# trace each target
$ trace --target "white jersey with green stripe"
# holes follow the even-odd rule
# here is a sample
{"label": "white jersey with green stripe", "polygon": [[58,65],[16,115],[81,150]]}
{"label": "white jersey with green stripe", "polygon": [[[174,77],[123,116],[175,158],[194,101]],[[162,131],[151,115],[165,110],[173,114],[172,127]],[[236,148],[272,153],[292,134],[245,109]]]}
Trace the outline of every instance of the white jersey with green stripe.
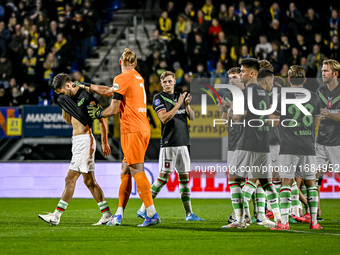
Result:
{"label": "white jersey with green stripe", "polygon": [[[340,121],[337,121],[327,118],[321,121],[320,125],[317,139],[317,143],[322,145],[329,146],[340,146]],[[327,85],[319,88],[316,93],[320,99],[322,108],[326,107],[328,112],[336,114],[340,114],[340,84],[331,91],[329,89]]]}

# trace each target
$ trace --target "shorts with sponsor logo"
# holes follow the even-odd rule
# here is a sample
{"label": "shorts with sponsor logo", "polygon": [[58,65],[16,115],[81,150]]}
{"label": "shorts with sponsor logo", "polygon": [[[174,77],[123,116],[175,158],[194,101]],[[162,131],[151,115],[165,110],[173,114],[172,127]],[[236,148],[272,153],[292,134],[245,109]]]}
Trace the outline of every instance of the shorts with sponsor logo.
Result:
{"label": "shorts with sponsor logo", "polygon": [[316,152],[317,164],[319,168],[320,168],[322,172],[333,171],[339,173],[340,163],[340,146],[327,146],[316,143]]}
{"label": "shorts with sponsor logo", "polygon": [[123,162],[125,162],[129,165],[137,164],[140,163],[144,163],[145,154],[149,143],[150,137],[150,132],[144,131],[140,132],[136,132],[128,133],[121,134],[121,143],[122,149],[124,156]]}
{"label": "shorts with sponsor logo", "polygon": [[312,155],[298,155],[282,154],[280,155],[279,156],[279,164],[280,162],[279,172],[280,178],[285,178],[294,179],[296,175],[305,180],[312,180],[316,178],[317,169],[316,160],[316,156]]}
{"label": "shorts with sponsor logo", "polygon": [[273,167],[278,167],[279,165],[279,157],[280,145],[270,145],[270,162],[269,164]]}
{"label": "shorts with sponsor logo", "polygon": [[263,152],[257,152],[241,150],[236,150],[233,154],[230,165],[229,174],[238,176],[243,178],[247,177],[251,179],[256,178],[263,179],[272,178],[272,173],[269,168],[269,153]]}
{"label": "shorts with sponsor logo", "polygon": [[87,173],[95,170],[94,158],[96,149],[96,143],[94,138],[92,134],[83,134],[81,135],[73,136],[72,139],[72,157],[69,169],[72,170],[76,171],[80,173]]}
{"label": "shorts with sponsor logo", "polygon": [[163,173],[172,173],[176,169],[178,173],[186,173],[190,172],[191,168],[191,164],[189,152],[187,146],[175,146],[173,147],[163,147],[160,149],[159,160],[159,171]]}

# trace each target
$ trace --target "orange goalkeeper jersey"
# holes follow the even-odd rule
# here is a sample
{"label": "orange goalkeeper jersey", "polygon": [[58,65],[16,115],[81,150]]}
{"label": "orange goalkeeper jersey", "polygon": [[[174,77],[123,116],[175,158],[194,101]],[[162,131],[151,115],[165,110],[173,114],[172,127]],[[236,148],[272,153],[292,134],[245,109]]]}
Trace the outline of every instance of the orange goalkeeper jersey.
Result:
{"label": "orange goalkeeper jersey", "polygon": [[147,118],[147,112],[146,103],[147,101],[144,84],[144,80],[138,72],[134,70],[129,70],[115,77],[113,84],[113,92],[119,93],[123,96],[123,100],[121,102],[119,110],[121,130],[121,134],[136,132],[140,132],[145,131],[150,132],[150,126],[149,122]]}

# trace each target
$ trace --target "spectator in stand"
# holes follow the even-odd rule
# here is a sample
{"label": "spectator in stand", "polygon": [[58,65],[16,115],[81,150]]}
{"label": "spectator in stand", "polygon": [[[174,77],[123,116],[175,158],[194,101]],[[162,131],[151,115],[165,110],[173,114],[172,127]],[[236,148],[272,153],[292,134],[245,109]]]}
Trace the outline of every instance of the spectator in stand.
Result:
{"label": "spectator in stand", "polygon": [[321,52],[327,56],[329,56],[328,40],[327,42],[327,40],[323,40],[322,33],[316,33],[314,36],[314,40],[312,45],[316,45],[315,44],[319,45],[320,49],[320,53]]}
{"label": "spectator in stand", "polygon": [[12,74],[12,65],[11,61],[7,59],[7,57],[3,52],[0,57],[0,87],[2,87],[6,89],[9,87],[9,81]]}
{"label": "spectator in stand", "polygon": [[210,74],[210,75],[211,84],[225,84],[227,83],[227,79],[228,77],[226,69],[225,69],[223,64],[222,61],[217,61],[216,63],[216,67]]}
{"label": "spectator in stand", "polygon": [[93,82],[88,76],[84,75],[79,71],[75,71],[73,74],[73,77],[75,81],[83,82],[93,84]]}
{"label": "spectator in stand", "polygon": [[209,30],[210,24],[211,23],[209,19],[209,21],[204,18],[204,13],[201,9],[197,11],[197,15],[195,23],[196,22],[198,25],[198,27],[202,34],[205,35],[207,34]]}
{"label": "spectator in stand", "polygon": [[50,23],[50,27],[48,31],[46,32],[47,44],[49,48],[52,48],[53,46],[57,41],[58,29],[58,25],[56,21],[51,21]]}
{"label": "spectator in stand", "polygon": [[194,6],[192,2],[187,2],[186,7],[185,5],[184,13],[188,19],[192,22],[194,22],[196,17],[196,12]]}
{"label": "spectator in stand", "polygon": [[311,44],[314,40],[314,35],[317,33],[321,32],[321,26],[320,22],[319,15],[316,14],[313,8],[309,8],[306,13],[302,22],[303,31],[307,44]]}
{"label": "spectator in stand", "polygon": [[299,34],[296,36],[297,46],[299,48],[299,52],[300,51],[302,56],[307,57],[307,56],[310,52],[310,47],[309,49],[307,42],[306,44],[305,39],[303,35],[301,34]]}
{"label": "spectator in stand", "polygon": [[174,73],[175,71],[176,81],[176,85],[177,85],[181,84],[183,79],[184,71],[181,67],[181,66],[180,62],[175,62],[173,65]]}
{"label": "spectator in stand", "polygon": [[171,41],[168,43],[167,48],[167,64],[168,62],[169,66],[172,66],[174,62],[180,62],[183,66],[187,64],[187,54],[185,50],[185,46],[182,40],[179,40],[176,35],[173,35]]}
{"label": "spectator in stand", "polygon": [[339,33],[339,14],[338,10],[334,9],[332,9],[331,12],[331,16],[329,22],[329,34],[326,36],[329,36],[329,38],[333,35],[338,35]]}
{"label": "spectator in stand", "polygon": [[[249,54],[248,47],[247,45],[242,45],[240,51],[240,55],[237,56],[237,64],[238,66],[242,59],[252,58],[250,57],[253,57]],[[228,68],[227,70],[229,70]]]}
{"label": "spectator in stand", "polygon": [[322,64],[325,59],[325,58],[324,54],[320,53],[320,49],[318,45],[314,45],[313,47],[313,51],[312,52],[308,54],[307,61],[308,68],[312,71],[311,75],[313,76],[311,77],[317,77],[317,75],[320,75]]}
{"label": "spectator in stand", "polygon": [[301,61],[301,55],[297,47],[292,47],[291,53],[292,52],[291,56],[287,59],[287,63],[289,66],[296,65],[300,65]]}
{"label": "spectator in stand", "polygon": [[37,61],[37,57],[35,56],[33,48],[29,47],[27,50],[27,55],[22,59],[22,63],[24,68],[24,75],[25,79],[23,79],[29,83],[36,82],[37,77],[36,76]]}
{"label": "spectator in stand", "polygon": [[151,37],[150,44],[148,47],[148,49],[152,52],[157,51],[155,50],[159,51],[162,57],[165,58],[167,47],[165,41],[161,38],[160,37],[160,33],[158,29],[154,29],[153,32],[153,37],[152,39]]}
{"label": "spectator in stand", "polygon": [[218,35],[221,31],[222,33],[222,28],[217,18],[213,18],[212,21],[211,25],[208,32],[209,37],[210,35],[211,41],[210,45],[214,45],[218,40]]}
{"label": "spectator in stand", "polygon": [[39,99],[39,92],[37,90],[36,84],[34,83],[30,83],[28,86],[28,91],[27,98],[25,98],[25,104],[32,105],[36,105],[38,104],[40,100]]}
{"label": "spectator in stand", "polygon": [[68,67],[71,63],[73,56],[72,50],[71,49],[71,45],[61,32],[57,36],[57,40],[53,47],[52,46],[52,51],[55,55],[57,58],[59,65],[59,71],[57,72],[68,72]]}
{"label": "spectator in stand", "polygon": [[272,50],[272,46],[267,40],[267,36],[264,34],[263,34],[259,36],[259,42],[255,47],[254,53],[256,57],[260,60],[262,59],[266,59],[268,53],[269,54]]}
{"label": "spectator in stand", "polygon": [[295,3],[293,2],[292,1],[289,5],[289,10],[286,11],[286,16],[287,32],[288,36],[294,38],[298,34],[300,26],[301,26],[302,22],[302,16],[300,12],[297,8]]}
{"label": "spectator in stand", "polygon": [[37,23],[38,19],[39,19],[39,15],[43,13],[46,15],[47,14],[47,10],[43,8],[43,5],[42,0],[36,0],[35,7],[29,14],[29,18],[34,22],[32,23]]}
{"label": "spectator in stand", "polygon": [[77,11],[73,20],[72,21],[72,42],[74,43],[76,50],[76,55],[79,67],[79,69],[83,70],[85,66],[85,60],[87,57],[87,52],[88,52],[86,40],[87,36],[87,29],[89,25],[88,25],[87,21],[83,19],[83,14],[79,11]]}
{"label": "spectator in stand", "polygon": [[241,26],[242,25],[244,25],[246,23],[247,19],[247,17],[249,13],[248,9],[247,9],[244,1],[239,1],[239,6],[237,10],[235,12],[235,16],[236,14],[239,18]]}
{"label": "spectator in stand", "polygon": [[286,34],[282,34],[281,37],[280,48],[283,53],[284,53],[285,57],[286,60],[290,55],[291,53],[291,44],[287,35]]}
{"label": "spectator in stand", "polygon": [[172,26],[172,22],[170,18],[168,17],[168,13],[165,11],[164,10],[161,14],[161,16],[158,20],[158,28],[161,34],[161,38],[168,41],[171,37]]}
{"label": "spectator in stand", "polygon": [[10,101],[8,96],[6,96],[5,89],[1,87],[1,84],[0,86],[0,107],[3,107],[10,106]]}
{"label": "spectator in stand", "polygon": [[264,21],[265,20],[263,29],[264,31],[269,28],[269,25],[272,24],[273,20],[278,20],[280,24],[284,24],[284,18],[283,14],[280,9],[279,4],[276,2],[274,2],[269,9],[270,10],[265,11],[264,17]]}
{"label": "spectator in stand", "polygon": [[184,14],[180,14],[178,17],[178,19],[175,26],[175,33],[177,36],[177,38],[182,40],[184,44],[185,42],[186,44],[188,34],[191,32],[191,21],[187,19],[186,15]]}
{"label": "spectator in stand", "polygon": [[[234,5],[230,5],[228,9],[228,15],[226,20],[221,24],[223,32],[224,32],[227,37],[229,44],[237,46],[239,43],[241,31],[240,21],[239,16],[235,15],[235,7]],[[235,50],[238,51],[238,49]]]}
{"label": "spectator in stand", "polygon": [[18,87],[13,87],[11,91],[11,97],[10,106],[19,106],[25,103]]}
{"label": "spectator in stand", "polygon": [[10,17],[8,23],[7,27],[10,33],[11,33],[11,37],[14,33],[15,35],[15,27],[18,23],[17,24],[17,19],[15,15],[14,13],[14,15]]}
{"label": "spectator in stand", "polygon": [[282,30],[281,32],[280,22],[277,20],[273,20],[268,31],[268,39],[270,42],[275,41],[280,41],[281,39]]}
{"label": "spectator in stand", "polygon": [[195,42],[192,48],[191,47],[191,52],[189,52],[190,64],[193,70],[195,70],[195,68],[198,62],[201,62],[206,63],[207,59],[207,55],[209,50],[206,41],[203,41],[203,37],[202,34],[199,33],[195,35]]}
{"label": "spectator in stand", "polygon": [[226,20],[226,19],[228,15],[227,9],[227,5],[224,3],[223,2],[220,6],[220,9],[218,15],[218,19],[221,21]]}
{"label": "spectator in stand", "polygon": [[285,58],[283,52],[282,53],[279,46],[279,42],[275,41],[274,41],[271,43],[272,47],[272,51],[268,54],[266,59],[271,63],[273,67],[273,71],[275,75],[279,73],[282,67],[282,66],[285,62]]}
{"label": "spectator in stand", "polygon": [[194,74],[194,78],[209,78],[209,76],[207,72],[205,71],[205,67],[203,63],[202,62],[198,62],[196,66],[196,72]]}
{"label": "spectator in stand", "polygon": [[204,19],[208,21],[212,20],[212,19],[216,14],[216,10],[212,3],[212,0],[206,0],[204,6],[203,4],[202,10],[204,14]]}
{"label": "spectator in stand", "polygon": [[43,63],[42,65],[43,71],[43,80],[42,92],[44,93],[44,97],[48,99],[49,99],[50,92],[50,88],[49,85],[53,78],[56,74],[56,71],[58,71],[59,64],[55,56],[52,52],[49,52],[47,55],[46,59]]}
{"label": "spectator in stand", "polygon": [[37,55],[39,63],[43,63],[45,60],[46,56],[48,52],[48,49],[46,45],[46,42],[44,37],[40,37],[38,40],[38,44]]}
{"label": "spectator in stand", "polygon": [[219,47],[219,53],[217,57],[214,62],[217,63],[217,62],[221,62],[225,70],[229,70],[232,66],[233,68],[233,63],[229,53],[228,48],[226,44],[221,44]]}
{"label": "spectator in stand", "polygon": [[242,26],[243,31],[242,34],[245,40],[245,43],[248,45],[249,49],[253,52],[258,41],[261,24],[259,20],[254,18],[254,14],[250,13],[248,16],[248,22]]}
{"label": "spectator in stand", "polygon": [[161,92],[163,89],[160,83],[159,75],[158,75],[155,73],[151,73],[151,75],[149,77],[148,95],[148,102],[151,103],[152,103],[153,99],[156,94]]}
{"label": "spectator in stand", "polygon": [[338,35],[333,35],[331,41],[329,45],[329,58],[334,59],[339,59],[340,55],[338,54],[340,53],[339,50],[339,39]]}
{"label": "spectator in stand", "polygon": [[166,12],[167,12],[169,18],[171,19],[172,25],[171,33],[175,32],[174,31],[174,26],[176,22],[178,15],[178,13],[175,6],[175,2],[173,1],[168,1],[166,8]]}

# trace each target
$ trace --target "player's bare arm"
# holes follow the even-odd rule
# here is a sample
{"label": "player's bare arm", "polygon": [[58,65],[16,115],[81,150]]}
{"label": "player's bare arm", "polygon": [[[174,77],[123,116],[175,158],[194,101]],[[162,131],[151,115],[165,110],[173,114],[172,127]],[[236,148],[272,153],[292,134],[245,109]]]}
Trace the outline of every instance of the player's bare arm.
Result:
{"label": "player's bare arm", "polygon": [[65,111],[62,109],[62,114],[63,118],[68,125],[72,124],[71,123],[71,118],[72,118],[70,114],[69,114]]}
{"label": "player's bare arm", "polygon": [[107,122],[105,118],[101,118],[100,120],[99,118],[101,134],[101,140],[102,144],[101,148],[105,159],[108,155],[112,154],[111,153],[111,149],[108,143],[108,137]]}
{"label": "player's bare arm", "polygon": [[72,86],[74,87],[78,87],[77,86],[87,90],[88,91],[98,94],[105,97],[111,97],[113,96],[113,92],[112,88],[104,85],[97,85],[88,83],[80,82],[74,82]]}
{"label": "player's bare arm", "polygon": [[186,97],[187,92],[184,92],[179,98],[177,103],[174,108],[173,108],[169,111],[168,112],[164,111],[160,111],[158,114],[158,116],[161,122],[164,124],[171,120],[175,115],[177,111],[182,105],[184,101],[185,95]]}
{"label": "player's bare arm", "polygon": [[190,120],[193,121],[195,118],[195,114],[194,110],[190,107],[190,103],[192,99],[192,97],[189,93],[185,100],[186,110],[186,112]]}

